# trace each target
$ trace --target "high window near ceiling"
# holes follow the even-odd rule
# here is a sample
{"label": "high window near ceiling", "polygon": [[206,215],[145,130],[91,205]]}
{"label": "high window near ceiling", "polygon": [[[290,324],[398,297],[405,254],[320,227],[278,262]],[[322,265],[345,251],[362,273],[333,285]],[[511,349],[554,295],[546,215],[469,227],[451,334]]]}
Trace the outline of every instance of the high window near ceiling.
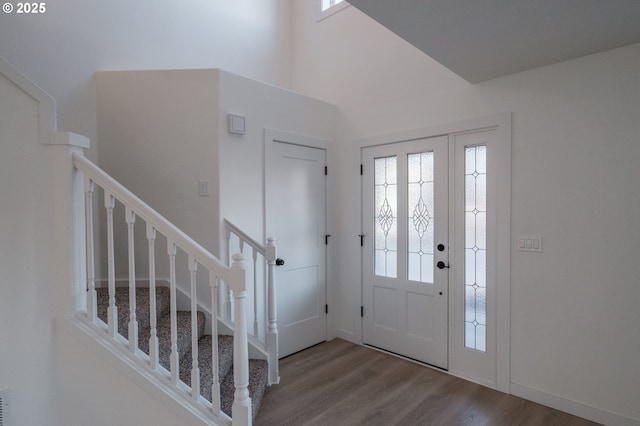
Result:
{"label": "high window near ceiling", "polygon": [[349,3],[343,0],[318,0],[319,7],[319,11],[318,20],[319,21],[349,6]]}
{"label": "high window near ceiling", "polygon": [[330,8],[331,7],[343,2],[343,0],[321,0],[322,4],[322,11],[324,11]]}

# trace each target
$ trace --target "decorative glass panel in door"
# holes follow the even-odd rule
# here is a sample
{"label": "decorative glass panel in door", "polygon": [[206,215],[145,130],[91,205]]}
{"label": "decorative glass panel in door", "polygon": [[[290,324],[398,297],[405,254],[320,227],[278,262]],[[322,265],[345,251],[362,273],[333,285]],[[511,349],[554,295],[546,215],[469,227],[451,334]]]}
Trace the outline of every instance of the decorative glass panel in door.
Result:
{"label": "decorative glass panel in door", "polygon": [[375,175],[374,189],[375,205],[373,213],[375,217],[375,274],[379,276],[397,277],[397,219],[395,215],[397,211],[397,156],[376,158],[374,163]]}
{"label": "decorative glass panel in door", "polygon": [[434,159],[433,152],[425,152],[421,153],[408,155],[408,211],[410,215],[408,222],[408,279],[413,281],[428,282],[433,282],[434,264]]}

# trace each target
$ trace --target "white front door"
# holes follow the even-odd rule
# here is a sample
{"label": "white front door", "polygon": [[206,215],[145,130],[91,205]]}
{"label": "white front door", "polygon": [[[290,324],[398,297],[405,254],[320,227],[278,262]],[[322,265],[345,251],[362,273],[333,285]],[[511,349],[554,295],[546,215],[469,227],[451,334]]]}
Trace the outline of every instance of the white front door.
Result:
{"label": "white front door", "polygon": [[448,257],[449,253],[448,230],[448,137],[438,137],[366,148],[362,149],[363,165],[363,331],[364,343],[442,368],[448,369]]}
{"label": "white front door", "polygon": [[326,179],[325,174],[326,150],[292,143],[288,141],[267,140],[266,189],[267,221],[267,235],[272,236],[276,239],[278,257],[285,262],[276,268],[277,307],[279,342],[279,356],[283,357],[326,340],[326,247],[325,243],[326,225]]}

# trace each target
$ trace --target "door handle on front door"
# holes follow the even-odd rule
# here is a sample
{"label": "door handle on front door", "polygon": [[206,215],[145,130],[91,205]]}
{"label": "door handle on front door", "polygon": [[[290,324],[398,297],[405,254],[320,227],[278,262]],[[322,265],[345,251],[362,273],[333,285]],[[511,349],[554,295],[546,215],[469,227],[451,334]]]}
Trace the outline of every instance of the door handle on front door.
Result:
{"label": "door handle on front door", "polygon": [[438,269],[450,268],[450,265],[449,265],[442,261],[438,261],[436,265]]}
{"label": "door handle on front door", "polygon": [[278,258],[275,260],[275,264],[278,266],[282,266],[286,263],[285,262],[283,259],[279,258]]}

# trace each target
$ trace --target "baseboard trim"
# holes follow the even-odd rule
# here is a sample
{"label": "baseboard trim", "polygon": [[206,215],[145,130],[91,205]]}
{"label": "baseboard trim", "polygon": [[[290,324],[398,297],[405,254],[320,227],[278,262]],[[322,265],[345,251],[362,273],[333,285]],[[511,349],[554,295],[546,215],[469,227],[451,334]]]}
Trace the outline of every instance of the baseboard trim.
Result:
{"label": "baseboard trim", "polygon": [[609,426],[640,426],[640,421],[636,420],[617,414],[568,399],[512,382],[510,384],[510,391],[512,395],[574,415]]}
{"label": "baseboard trim", "polygon": [[355,339],[355,334],[351,332],[347,331],[343,329],[335,329],[335,336],[333,337],[337,338],[351,342],[357,344],[361,344],[360,342],[356,342]]}

